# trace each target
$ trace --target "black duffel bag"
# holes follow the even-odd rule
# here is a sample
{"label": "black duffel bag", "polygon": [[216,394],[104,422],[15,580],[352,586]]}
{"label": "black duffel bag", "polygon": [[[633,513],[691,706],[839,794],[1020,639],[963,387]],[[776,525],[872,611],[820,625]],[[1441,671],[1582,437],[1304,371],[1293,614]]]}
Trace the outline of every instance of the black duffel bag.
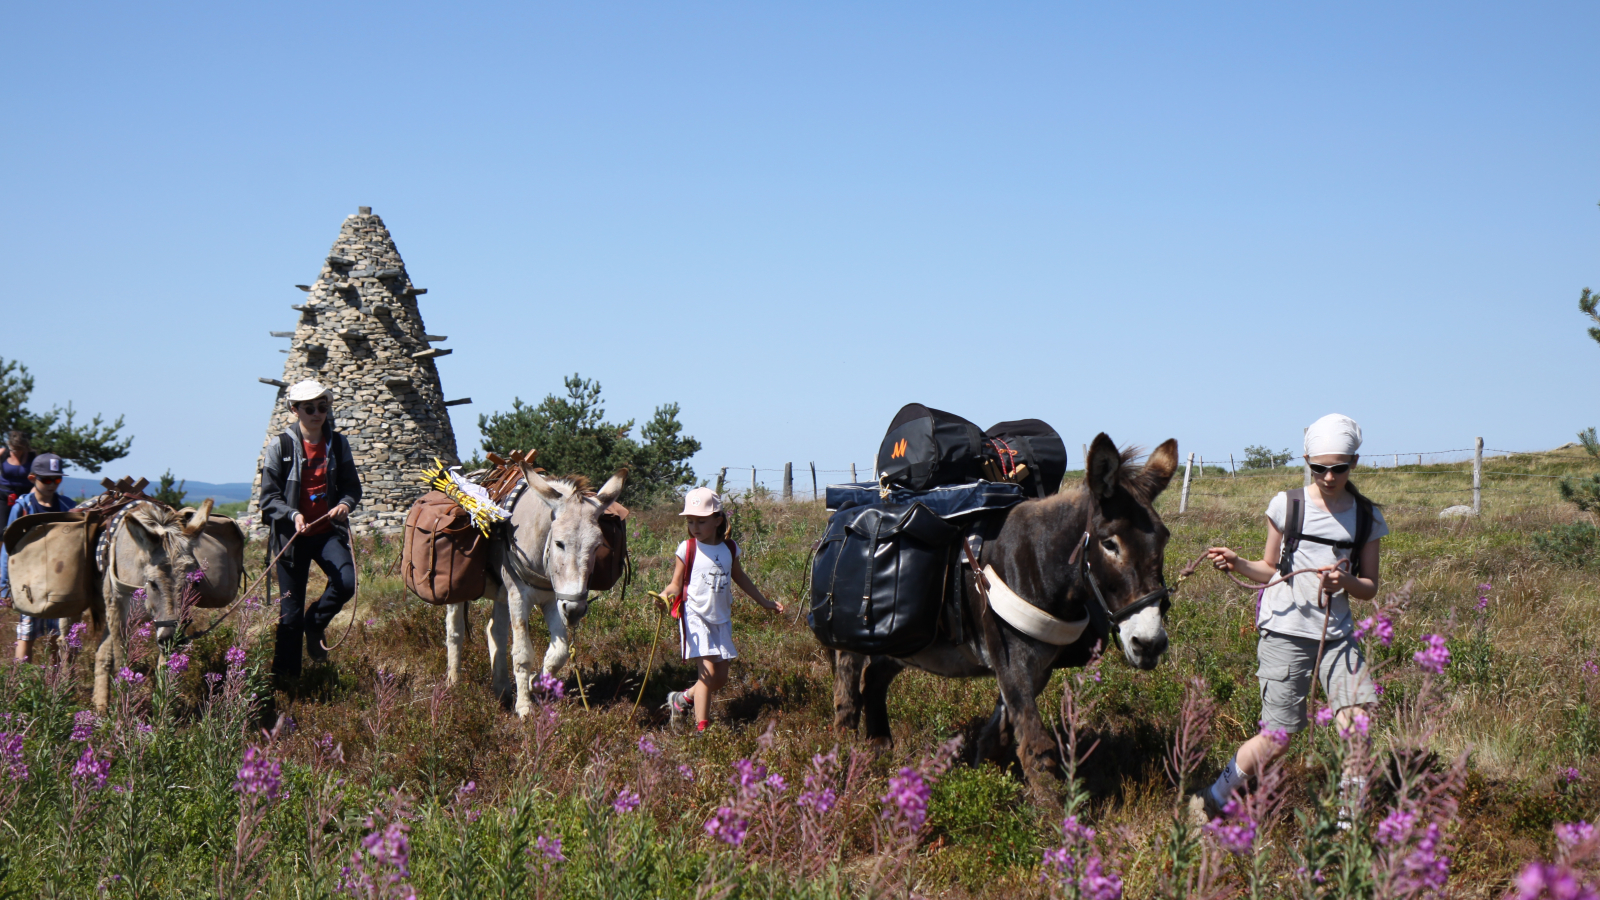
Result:
{"label": "black duffel bag", "polygon": [[960,527],[939,517],[920,502],[902,506],[870,506],[845,509],[833,515],[815,556],[808,623],[821,643],[831,648],[867,654],[911,655],[927,647],[936,637],[949,564],[959,546]]}
{"label": "black duffel bag", "polygon": [[1057,493],[1067,468],[1068,459],[1065,445],[1059,435],[1050,425],[1039,419],[1025,419],[998,423],[986,431],[985,435],[1000,461],[1004,470],[1009,473],[1017,466],[1025,464],[1028,468],[1028,475],[1019,482],[1029,495],[1042,498]]}
{"label": "black duffel bag", "polygon": [[974,423],[954,414],[913,403],[902,408],[894,418],[880,446],[874,476],[880,484],[922,490],[939,485],[955,484],[979,480],[982,476],[982,464],[988,452],[983,432]]}

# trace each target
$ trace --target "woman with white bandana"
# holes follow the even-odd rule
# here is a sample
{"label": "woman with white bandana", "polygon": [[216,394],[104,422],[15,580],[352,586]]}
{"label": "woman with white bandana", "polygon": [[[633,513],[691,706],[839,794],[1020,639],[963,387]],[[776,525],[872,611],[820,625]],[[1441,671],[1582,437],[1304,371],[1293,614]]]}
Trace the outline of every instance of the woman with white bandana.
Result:
{"label": "woman with white bandana", "polygon": [[[1313,477],[1310,488],[1277,494],[1267,506],[1268,531],[1262,560],[1245,560],[1229,547],[1210,547],[1207,555],[1216,567],[1265,584],[1292,570],[1315,569],[1286,579],[1262,592],[1257,615],[1259,679],[1262,703],[1262,733],[1243,743],[1214,784],[1196,796],[1191,806],[1214,819],[1238,788],[1286,748],[1288,735],[1302,730],[1307,724],[1307,700],[1321,647],[1321,666],[1316,678],[1341,726],[1347,729],[1362,707],[1378,699],[1355,635],[1349,599],[1371,600],[1379,588],[1380,539],[1389,532],[1381,511],[1349,482],[1349,470],[1357,463],[1362,436],[1359,425],[1346,416],[1334,414],[1319,419],[1305,432],[1304,457]],[[1300,511],[1299,537],[1285,546],[1285,531],[1294,531],[1290,517],[1294,510]],[[1359,786],[1347,778],[1346,790]]]}

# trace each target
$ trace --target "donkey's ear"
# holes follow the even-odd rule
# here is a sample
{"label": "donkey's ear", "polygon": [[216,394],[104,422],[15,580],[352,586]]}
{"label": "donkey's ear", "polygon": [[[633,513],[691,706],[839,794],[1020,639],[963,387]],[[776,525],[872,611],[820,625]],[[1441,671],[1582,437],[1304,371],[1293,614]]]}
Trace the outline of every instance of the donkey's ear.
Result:
{"label": "donkey's ear", "polygon": [[1089,448],[1086,464],[1086,485],[1093,494],[1103,499],[1109,499],[1115,490],[1122,463],[1121,455],[1112,440],[1103,432],[1096,436]]}
{"label": "donkey's ear", "polygon": [[523,462],[519,466],[529,486],[546,501],[550,503],[559,503],[565,495],[540,475],[538,470],[530,462]]}
{"label": "donkey's ear", "polygon": [[124,521],[124,526],[140,549],[152,554],[163,549],[161,534],[162,529],[160,524],[142,505],[129,512]]}
{"label": "donkey's ear", "polygon": [[621,468],[604,484],[598,493],[596,498],[602,509],[616,500],[622,492],[626,484],[628,476],[628,468]]}
{"label": "donkey's ear", "polygon": [[1152,500],[1164,490],[1177,470],[1178,464],[1178,447],[1175,439],[1168,439],[1156,448],[1149,456],[1139,476],[1139,480],[1146,497]]}
{"label": "donkey's ear", "polygon": [[182,528],[182,533],[187,537],[193,537],[203,529],[207,523],[213,507],[213,498],[207,498],[198,510],[185,510],[188,514],[188,518]]}

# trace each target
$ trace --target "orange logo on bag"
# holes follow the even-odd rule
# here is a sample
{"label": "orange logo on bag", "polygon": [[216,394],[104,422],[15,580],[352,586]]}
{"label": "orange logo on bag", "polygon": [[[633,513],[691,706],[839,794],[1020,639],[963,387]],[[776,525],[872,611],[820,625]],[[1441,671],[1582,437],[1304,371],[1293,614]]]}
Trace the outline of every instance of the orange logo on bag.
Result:
{"label": "orange logo on bag", "polygon": [[903,438],[894,445],[891,459],[897,459],[902,458],[906,455],[907,447],[907,440]]}

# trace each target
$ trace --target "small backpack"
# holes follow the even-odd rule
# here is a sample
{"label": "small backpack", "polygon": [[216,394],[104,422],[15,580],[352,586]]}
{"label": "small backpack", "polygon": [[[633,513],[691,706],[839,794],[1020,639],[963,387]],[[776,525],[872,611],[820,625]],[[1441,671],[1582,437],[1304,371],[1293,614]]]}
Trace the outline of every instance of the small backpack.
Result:
{"label": "small backpack", "polygon": [[1300,541],[1304,540],[1350,550],[1350,575],[1360,577],[1360,550],[1370,539],[1375,517],[1372,502],[1364,496],[1354,495],[1357,505],[1357,517],[1356,532],[1352,541],[1335,541],[1302,533],[1305,509],[1305,488],[1294,488],[1286,492],[1287,506],[1280,558],[1277,569],[1280,577],[1288,575],[1293,569],[1293,560]]}
{"label": "small backpack", "polygon": [[880,445],[874,477],[880,484],[922,490],[932,487],[980,480],[983,476],[982,465],[988,455],[984,434],[975,424],[955,414],[913,403],[903,407],[894,418]]}
{"label": "small backpack", "polygon": [[[688,583],[693,572],[693,568],[697,553],[697,540],[688,537],[684,560],[685,568],[685,582],[677,596],[673,598],[670,609],[670,615],[676,619],[681,619],[683,607],[688,589]],[[738,558],[738,551],[736,543],[731,539],[725,537],[723,543],[730,548],[731,555],[730,560],[736,563]]]}
{"label": "small backpack", "polygon": [[984,433],[1004,473],[1009,475],[1023,466],[1027,466],[1025,476],[1018,481],[1031,496],[1042,498],[1057,493],[1067,468],[1068,458],[1064,443],[1057,432],[1049,425],[1040,419],[1025,419],[998,423]]}

